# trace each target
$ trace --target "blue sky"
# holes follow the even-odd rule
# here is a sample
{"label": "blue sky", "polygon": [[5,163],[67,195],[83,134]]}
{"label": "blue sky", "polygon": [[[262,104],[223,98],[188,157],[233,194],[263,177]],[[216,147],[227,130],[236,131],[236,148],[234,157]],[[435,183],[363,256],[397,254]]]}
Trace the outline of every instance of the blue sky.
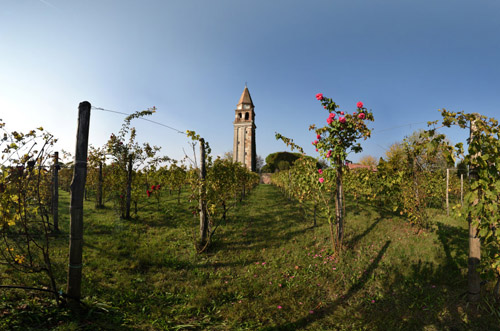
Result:
{"label": "blue sky", "polygon": [[[194,130],[210,142],[215,155],[232,150],[234,109],[247,81],[255,105],[257,132],[257,153],[263,157],[275,151],[286,150],[285,145],[273,139],[276,131],[288,136],[304,147],[309,155],[316,156],[311,142],[315,136],[308,130],[309,124],[324,124],[327,115],[314,95],[319,92],[331,97],[346,111],[354,111],[358,100],[375,113],[372,138],[363,143],[364,153],[350,157],[355,161],[362,155],[383,156],[386,148],[433,120],[439,119],[438,109],[463,110],[500,118],[500,2],[496,0],[464,1],[460,0],[420,1],[399,0],[335,1],[256,0],[252,1],[222,0],[133,1],[129,0],[1,0],[0,5],[0,116],[12,131],[42,126],[59,138],[58,148],[74,152],[78,103],[87,99],[94,106],[128,113],[154,106],[159,110],[151,119],[182,130]],[[139,134],[137,139],[161,146],[164,154],[179,160],[189,148],[186,137],[168,129],[143,121],[135,122]],[[95,146],[103,145],[111,133],[119,130],[123,117],[94,110],[91,116],[90,141]],[[453,142],[463,141],[468,134],[457,130],[445,131]]]}

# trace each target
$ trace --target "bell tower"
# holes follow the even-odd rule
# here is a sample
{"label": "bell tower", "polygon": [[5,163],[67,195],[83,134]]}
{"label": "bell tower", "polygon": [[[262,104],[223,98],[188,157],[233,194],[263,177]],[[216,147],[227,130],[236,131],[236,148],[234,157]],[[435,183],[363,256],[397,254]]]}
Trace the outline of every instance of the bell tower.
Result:
{"label": "bell tower", "polygon": [[234,128],[233,161],[235,162],[239,162],[245,166],[250,170],[256,172],[256,161],[255,118],[254,105],[247,86],[246,85],[238,103],[235,112]]}

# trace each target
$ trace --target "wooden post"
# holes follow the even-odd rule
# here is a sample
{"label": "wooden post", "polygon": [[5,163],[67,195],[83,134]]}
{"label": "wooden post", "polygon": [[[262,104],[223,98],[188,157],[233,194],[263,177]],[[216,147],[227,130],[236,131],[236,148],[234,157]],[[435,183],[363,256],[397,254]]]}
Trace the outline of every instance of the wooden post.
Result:
{"label": "wooden post", "polygon": [[342,243],[344,234],[344,197],[343,192],[342,173],[343,161],[342,163],[340,157],[338,157],[337,164],[336,190],[336,212],[337,234],[337,249],[340,251],[342,247]]}
{"label": "wooden post", "polygon": [[52,199],[52,206],[53,222],[54,232],[57,233],[59,232],[58,217],[58,210],[59,196],[58,192],[59,180],[58,175],[59,167],[59,161],[58,152],[54,153],[53,176]]}
{"label": "wooden post", "polygon": [[449,170],[447,167],[446,172],[446,202],[447,216],[449,216]]}
{"label": "wooden post", "polygon": [[83,236],[83,202],[87,168],[88,142],[90,120],[91,104],[84,100],[79,106],[77,137],[74,164],[73,180],[70,187],[71,191],[70,214],[69,264],[67,286],[68,303],[72,309],[78,309],[81,296],[82,258]]}
{"label": "wooden post", "polygon": [[460,176],[461,194],[460,200],[461,204],[461,208],[463,205],[463,172]]}
{"label": "wooden post", "polygon": [[200,168],[199,177],[201,182],[200,189],[199,207],[200,219],[200,246],[203,247],[206,243],[208,235],[208,219],[206,213],[206,200],[205,202],[206,190],[205,184],[206,176],[206,164],[205,143],[204,139],[200,137],[199,143],[200,141]]}
{"label": "wooden post", "polygon": [[[468,264],[468,300],[472,302],[476,302],[480,300],[480,276],[477,269],[480,263],[481,257],[481,245],[477,227],[473,225],[473,220],[470,212],[468,216],[469,230],[469,241]],[[478,181],[478,174],[474,160],[478,155],[476,154],[471,156],[471,163],[469,167],[469,175],[471,182]],[[469,147],[473,141],[475,132],[477,129],[475,123],[471,120],[470,129],[470,134]],[[477,205],[480,199],[476,199],[473,203],[473,205]],[[478,198],[480,193],[478,192]]]}
{"label": "wooden post", "polygon": [[103,166],[102,161],[99,161],[98,178],[97,196],[96,203],[96,207],[98,208],[102,208],[103,206]]}
{"label": "wooden post", "polygon": [[130,154],[128,161],[128,167],[127,171],[128,175],[127,180],[126,202],[126,213],[125,217],[126,219],[130,219],[130,214],[131,198],[131,194],[132,174],[132,157]]}

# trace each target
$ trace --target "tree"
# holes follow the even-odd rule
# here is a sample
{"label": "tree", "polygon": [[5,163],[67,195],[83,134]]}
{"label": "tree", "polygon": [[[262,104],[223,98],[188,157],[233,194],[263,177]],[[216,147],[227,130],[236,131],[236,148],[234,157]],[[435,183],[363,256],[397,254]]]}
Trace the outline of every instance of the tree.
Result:
{"label": "tree", "polygon": [[376,168],[378,163],[376,159],[372,156],[370,155],[366,155],[362,157],[359,162],[362,165],[364,165],[372,167],[372,168]]}
{"label": "tree", "polygon": [[[333,215],[329,214],[328,219],[330,226],[330,232],[333,249],[341,250],[344,234],[345,223],[344,208],[344,197],[343,176],[348,154],[352,152],[357,153],[362,152],[362,146],[357,140],[370,138],[371,132],[367,125],[367,121],[373,121],[373,114],[365,108],[362,102],[358,102],[356,111],[351,114],[338,111],[339,106],[330,98],[326,98],[320,93],[315,96],[321,103],[324,109],[328,111],[329,115],[326,121],[328,125],[318,128],[311,124],[310,129],[315,131],[317,140],[313,141],[319,153],[327,159],[335,172],[335,220],[337,236],[334,238],[333,223],[334,225]],[[324,178],[322,177],[319,180],[323,186]]]}
{"label": "tree", "polygon": [[[331,177],[335,179],[335,218],[329,206],[329,198],[324,198],[324,203],[330,228],[330,234],[333,251],[340,251],[344,234],[344,198],[343,175],[346,164],[348,154],[352,152],[357,153],[363,151],[358,139],[366,139],[371,136],[371,131],[367,126],[366,121],[373,121],[373,114],[364,107],[362,102],[357,102],[357,110],[351,114],[346,114],[342,111],[338,111],[339,106],[330,98],[326,98],[320,93],[315,96],[321,103],[324,109],[328,111],[329,115],[326,121],[328,125],[318,128],[312,124],[309,129],[315,131],[316,139],[312,143],[323,158],[324,157],[330,163],[331,167],[320,173],[321,177],[317,178],[320,183],[320,190],[328,191],[332,186],[330,182]],[[303,153],[303,149],[295,144],[292,139],[285,137],[276,132],[276,139],[280,139],[293,149],[296,148]],[[333,234],[336,230],[337,235]],[[325,197],[327,195],[319,195]]]}
{"label": "tree", "polygon": [[[114,187],[116,193],[116,198],[120,197],[119,203],[121,208],[122,217],[126,219],[130,219],[130,209],[132,198],[132,189],[133,177],[137,169],[142,166],[169,160],[169,157],[156,157],[156,154],[160,151],[160,147],[148,145],[149,143],[140,144],[136,142],[136,129],[130,125],[133,119],[152,115],[155,111],[155,107],[146,110],[138,111],[126,117],[118,134],[112,134],[106,145],[106,149],[113,163],[116,167]],[[149,190],[148,188],[145,195]]]}
{"label": "tree", "polygon": [[259,174],[260,173],[263,167],[265,162],[263,158],[259,155],[257,155],[256,160],[256,170]]}
{"label": "tree", "polygon": [[267,168],[266,170],[269,170],[269,172],[274,172],[278,170],[281,170],[278,165],[281,161],[285,162],[289,165],[287,166],[289,167],[285,166],[283,162],[282,163],[281,167],[284,169],[288,169],[292,166],[293,162],[299,158],[300,158],[301,154],[299,153],[292,153],[284,151],[285,152],[278,152],[269,154],[265,159]]}

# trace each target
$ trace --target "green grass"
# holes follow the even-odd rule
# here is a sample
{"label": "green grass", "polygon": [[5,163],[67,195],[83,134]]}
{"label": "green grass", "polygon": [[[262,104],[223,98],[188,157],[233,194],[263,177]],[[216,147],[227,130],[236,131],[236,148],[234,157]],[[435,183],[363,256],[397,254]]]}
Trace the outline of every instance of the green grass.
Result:
{"label": "green grass", "polygon": [[[83,279],[83,297],[88,307],[81,316],[74,316],[66,309],[58,309],[49,297],[39,293],[0,290],[0,329],[25,330],[47,329],[66,330],[257,330],[483,330],[496,330],[500,324],[499,310],[487,295],[480,305],[467,305],[465,300],[467,231],[465,224],[436,212],[433,216],[433,229],[419,233],[403,219],[363,202],[347,205],[346,248],[342,256],[335,259],[331,257],[328,226],[320,217],[317,228],[312,228],[310,212],[306,216],[296,203],[287,201],[274,186],[260,185],[231,213],[227,222],[219,228],[212,246],[206,254],[195,254],[194,242],[198,220],[189,213],[186,202],[177,203],[175,195],[169,196],[165,191],[159,209],[153,199],[146,200],[134,220],[122,220],[112,207],[96,210],[91,201],[85,204],[85,235]],[[69,218],[67,212],[61,215],[62,234],[54,240],[54,261],[61,290],[65,290]],[[2,283],[35,284],[38,276],[18,274],[4,271]],[[67,193],[61,192],[61,213],[67,210],[69,198]]]}

